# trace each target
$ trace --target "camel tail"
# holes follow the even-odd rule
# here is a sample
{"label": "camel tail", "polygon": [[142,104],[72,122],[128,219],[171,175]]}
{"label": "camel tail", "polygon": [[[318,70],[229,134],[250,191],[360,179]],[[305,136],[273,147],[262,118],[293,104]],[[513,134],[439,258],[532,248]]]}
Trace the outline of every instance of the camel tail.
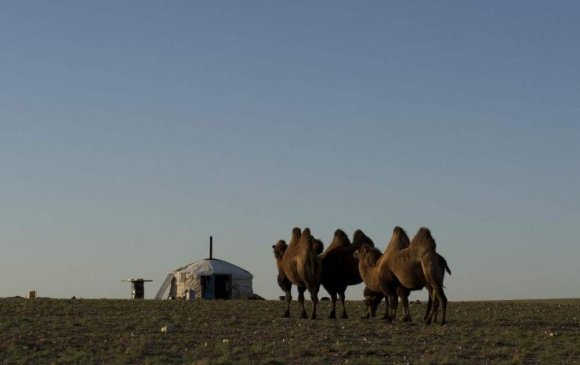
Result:
{"label": "camel tail", "polygon": [[322,275],[321,261],[319,260],[317,256],[313,256],[315,257],[311,257],[310,264],[313,285],[318,288],[321,283]]}
{"label": "camel tail", "polygon": [[451,275],[451,271],[447,263],[446,259],[439,255],[441,264],[445,269],[449,275]]}

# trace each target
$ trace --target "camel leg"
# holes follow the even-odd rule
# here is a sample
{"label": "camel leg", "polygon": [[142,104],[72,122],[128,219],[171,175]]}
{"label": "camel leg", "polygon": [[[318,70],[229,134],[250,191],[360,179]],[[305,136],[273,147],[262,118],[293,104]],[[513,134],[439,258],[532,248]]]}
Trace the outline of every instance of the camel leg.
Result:
{"label": "camel leg", "polygon": [[410,322],[412,321],[409,308],[409,303],[408,298],[409,294],[409,290],[403,289],[405,290],[400,290],[400,291],[399,295],[403,306],[404,312],[403,322]]}
{"label": "camel leg", "polygon": [[341,318],[346,319],[348,319],[348,317],[345,305],[345,291],[343,291],[339,293],[339,297],[342,305],[342,313]]}
{"label": "camel leg", "polygon": [[376,318],[376,312],[377,308],[373,306],[372,300],[369,304],[368,312],[367,314],[367,318],[369,318],[369,316],[374,318],[375,316]]}
{"label": "camel leg", "polygon": [[374,318],[374,314],[375,310],[373,310],[373,305],[372,300],[365,296],[364,303],[365,303],[366,311],[366,315],[362,316],[361,319],[369,319],[372,315]]}
{"label": "camel leg", "polygon": [[318,288],[314,287],[308,288],[311,295],[312,306],[311,319],[316,319],[317,317],[316,313],[317,309],[318,299]]}
{"label": "camel leg", "polygon": [[287,304],[287,306],[286,310],[284,314],[284,318],[289,318],[290,316],[290,309],[292,297],[291,294],[291,289],[288,289],[285,293],[285,300]]}
{"label": "camel leg", "polygon": [[[372,303],[373,303],[371,314],[373,318],[376,317],[376,313],[377,309],[384,297],[382,293],[377,293],[377,296]],[[385,297],[385,301],[387,300]]]}
{"label": "camel leg", "polygon": [[433,299],[432,301],[433,295],[433,289],[429,287],[428,288],[428,299],[427,306],[425,314],[423,318],[424,321],[426,321],[428,317],[432,307]]}
{"label": "camel leg", "polygon": [[307,318],[306,310],[305,309],[305,300],[304,293],[306,289],[305,287],[298,287],[299,294],[298,299],[299,303],[301,304],[302,308],[301,318]]}
{"label": "camel leg", "polygon": [[332,304],[332,308],[329,317],[331,319],[336,319],[336,311],[337,293],[335,292],[331,292],[330,295]]}
{"label": "camel leg", "polygon": [[[379,298],[373,298],[370,303],[370,314],[373,318],[376,317],[376,312],[381,301],[382,301],[382,297],[377,297]],[[377,293],[377,296],[382,295],[382,293]]]}
{"label": "camel leg", "polygon": [[424,322],[428,325],[431,324],[432,320],[438,309],[439,303],[439,301],[438,290],[434,288],[433,292],[432,301],[432,307],[427,318]]}
{"label": "camel leg", "polygon": [[385,313],[383,319],[387,320],[389,323],[394,321],[394,313],[396,313],[396,309],[398,305],[398,299],[396,294],[386,293],[384,293],[385,297]]}
{"label": "camel leg", "polygon": [[368,319],[372,316],[373,317],[375,317],[377,305],[375,307],[375,303],[376,297],[380,294],[378,293],[374,293],[367,288],[365,288],[364,293],[364,303],[367,311],[365,316],[361,317],[361,319]]}
{"label": "camel leg", "polygon": [[[438,299],[440,300],[442,309],[442,314],[441,325],[445,325],[446,323],[446,315],[447,303],[448,301],[444,292],[442,288],[438,288]],[[437,321],[437,314],[435,314],[435,321]]]}
{"label": "camel leg", "polygon": [[396,314],[398,306],[398,296],[396,293],[392,295],[392,306],[391,304],[392,312],[390,322],[394,322],[396,319]]}
{"label": "camel leg", "polygon": [[384,294],[385,302],[385,310],[384,314],[383,319],[388,321],[389,319],[389,307],[390,295],[386,294],[388,293],[382,293]]}

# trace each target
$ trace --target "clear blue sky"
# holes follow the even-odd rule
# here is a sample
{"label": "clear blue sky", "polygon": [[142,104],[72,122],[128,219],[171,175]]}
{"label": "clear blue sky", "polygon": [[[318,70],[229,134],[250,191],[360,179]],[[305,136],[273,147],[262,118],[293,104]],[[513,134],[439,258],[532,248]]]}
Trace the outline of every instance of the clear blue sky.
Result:
{"label": "clear blue sky", "polygon": [[[275,2],[269,1],[157,1],[14,1],[1,4],[0,23],[0,297],[22,295],[33,289],[49,297],[129,297],[129,285],[119,281],[132,276],[156,280],[145,288],[150,298],[170,270],[208,255],[208,236],[214,235],[214,254],[254,273],[254,291],[270,299],[280,295],[271,245],[280,238],[288,239],[293,226],[310,227],[327,245],[337,227],[350,234],[360,227],[383,248],[395,225],[402,225],[412,236],[421,225],[430,227],[454,274],[445,280],[450,300],[564,297],[580,297],[580,241],[578,234],[580,211],[580,4],[575,1],[396,2],[308,1]],[[360,298],[361,286],[346,293],[353,299]],[[424,291],[413,298],[426,299]]]}

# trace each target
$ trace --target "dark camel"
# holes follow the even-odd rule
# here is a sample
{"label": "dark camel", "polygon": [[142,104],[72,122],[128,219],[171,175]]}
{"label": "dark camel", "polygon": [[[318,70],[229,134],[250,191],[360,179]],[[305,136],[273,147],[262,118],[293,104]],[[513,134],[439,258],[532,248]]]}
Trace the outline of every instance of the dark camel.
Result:
{"label": "dark camel", "polygon": [[353,254],[363,243],[374,246],[372,240],[365,235],[361,230],[357,230],[353,237],[353,244],[343,230],[337,229],[334,233],[333,240],[321,256],[322,264],[322,285],[331,296],[332,308],[329,318],[336,318],[336,309],[337,295],[340,300],[342,307],[341,318],[348,318],[345,303],[345,292],[348,286],[360,284],[362,281],[358,267],[358,261]]}

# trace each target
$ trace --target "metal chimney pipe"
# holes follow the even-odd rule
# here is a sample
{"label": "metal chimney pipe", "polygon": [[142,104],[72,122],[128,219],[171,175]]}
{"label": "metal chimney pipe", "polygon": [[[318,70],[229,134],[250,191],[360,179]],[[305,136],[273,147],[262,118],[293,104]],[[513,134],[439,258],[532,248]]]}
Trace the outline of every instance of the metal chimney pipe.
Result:
{"label": "metal chimney pipe", "polygon": [[213,238],[214,237],[210,236],[210,246],[209,257],[211,261],[213,258]]}

